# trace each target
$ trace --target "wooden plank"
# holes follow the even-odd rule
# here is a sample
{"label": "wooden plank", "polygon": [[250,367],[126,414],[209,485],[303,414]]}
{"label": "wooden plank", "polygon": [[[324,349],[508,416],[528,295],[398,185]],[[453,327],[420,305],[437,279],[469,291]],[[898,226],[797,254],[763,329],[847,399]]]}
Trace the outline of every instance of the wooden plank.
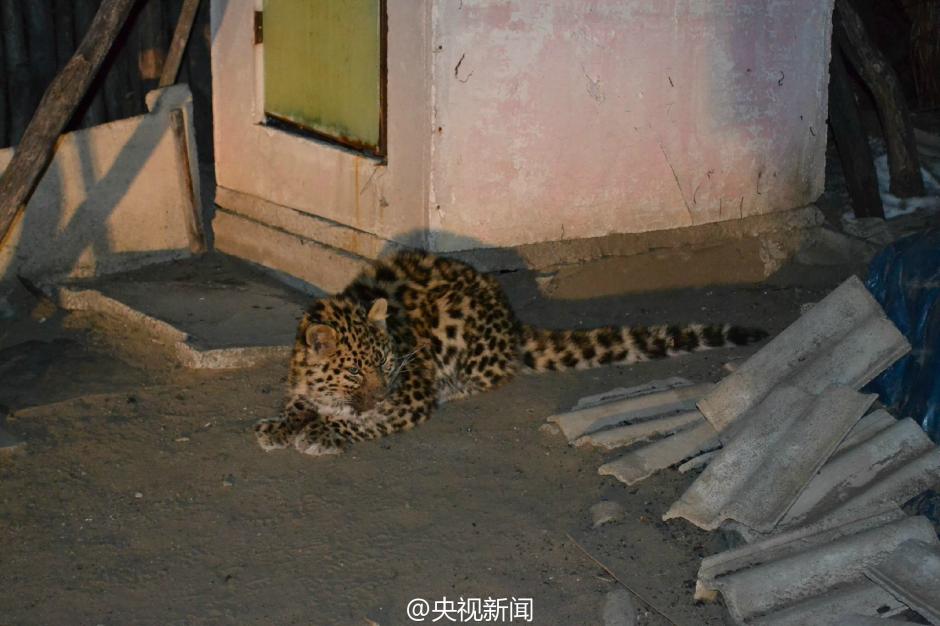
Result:
{"label": "wooden plank", "polygon": [[871,91],[878,109],[887,147],[890,176],[890,193],[899,197],[923,196],[925,192],[911,121],[910,111],[906,102],[897,76],[887,58],[872,43],[859,16],[848,0],[836,0],[836,10],[834,16],[834,37],[841,50]]}
{"label": "wooden plank", "polygon": [[18,148],[0,180],[0,246],[5,238],[16,216],[22,212],[52,157],[57,139],[84,95],[125,21],[136,0],[104,0],[87,34],[71,59],[50,84],[24,134]]}
{"label": "wooden plank", "polygon": [[857,104],[850,79],[841,53],[838,46],[833,46],[830,68],[829,101],[829,120],[839,155],[854,213],[858,217],[878,217],[884,219],[884,213],[873,158],[866,134],[860,118]]}
{"label": "wooden plank", "polygon": [[190,250],[195,254],[201,254],[207,250],[206,240],[202,224],[201,203],[193,177],[193,171],[190,156],[190,147],[183,113],[181,109],[175,109],[169,113],[170,128],[174,136],[179,156],[181,185],[187,200],[185,219],[190,246]]}
{"label": "wooden plank", "polygon": [[182,60],[199,4],[199,0],[185,0],[180,12],[180,16],[175,29],[167,57],[159,83],[160,88],[171,85],[175,82]]}

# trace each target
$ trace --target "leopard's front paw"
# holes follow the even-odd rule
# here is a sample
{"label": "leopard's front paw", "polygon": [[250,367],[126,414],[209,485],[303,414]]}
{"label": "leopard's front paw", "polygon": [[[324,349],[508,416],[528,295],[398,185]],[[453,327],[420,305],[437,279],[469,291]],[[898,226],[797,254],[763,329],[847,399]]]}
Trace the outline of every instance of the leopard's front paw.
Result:
{"label": "leopard's front paw", "polygon": [[334,455],[342,453],[342,448],[335,442],[330,440],[329,434],[323,423],[309,424],[296,435],[293,440],[294,447],[299,451],[305,454],[313,456],[323,456]]}
{"label": "leopard's front paw", "polygon": [[284,421],[276,418],[263,419],[256,423],[254,428],[257,441],[261,448],[265,451],[269,451],[288,447],[290,443],[290,434]]}

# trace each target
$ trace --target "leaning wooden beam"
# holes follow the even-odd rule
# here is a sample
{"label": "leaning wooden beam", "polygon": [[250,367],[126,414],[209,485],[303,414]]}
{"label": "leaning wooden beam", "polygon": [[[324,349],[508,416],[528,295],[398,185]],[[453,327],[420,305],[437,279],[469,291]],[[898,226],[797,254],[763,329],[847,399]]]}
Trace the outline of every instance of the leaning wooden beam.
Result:
{"label": "leaning wooden beam", "polygon": [[160,87],[170,86],[175,83],[178,72],[199,4],[199,0],[185,0],[174,32],[170,47],[159,83]]}
{"label": "leaning wooden beam", "polygon": [[23,210],[52,158],[57,140],[88,88],[136,0],[104,0],[87,34],[73,56],[48,87],[16,150],[12,159],[0,179],[0,246],[18,214]]}
{"label": "leaning wooden beam", "polygon": [[839,46],[833,46],[830,68],[829,103],[829,121],[842,166],[854,213],[858,218],[871,217],[885,218],[872,153],[859,114],[852,85]]}
{"label": "leaning wooden beam", "polygon": [[848,0],[836,0],[836,10],[834,16],[834,37],[841,50],[871,91],[880,115],[887,146],[891,193],[899,197],[923,196],[925,192],[911,121],[910,113],[897,76],[886,57],[871,42],[861,19]]}

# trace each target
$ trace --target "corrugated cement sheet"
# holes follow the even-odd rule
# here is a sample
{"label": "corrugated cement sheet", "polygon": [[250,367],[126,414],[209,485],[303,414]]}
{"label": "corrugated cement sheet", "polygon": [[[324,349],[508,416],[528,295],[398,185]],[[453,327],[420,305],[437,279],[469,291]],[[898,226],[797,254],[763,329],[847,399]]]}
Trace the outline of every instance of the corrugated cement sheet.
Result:
{"label": "corrugated cement sheet", "polygon": [[[899,421],[893,420],[889,427],[878,432],[866,440],[845,449],[830,459],[808,484],[780,522],[780,529],[791,528],[807,524],[838,513],[846,519],[862,509],[862,503],[877,505],[887,501],[901,504],[918,493],[924,484],[932,482],[931,477],[940,482],[940,455],[934,454],[935,446],[927,435],[914,420],[909,418]],[[881,420],[880,414],[887,414],[880,411],[865,417],[858,425],[871,424],[873,419]],[[912,463],[923,468],[925,473],[905,471],[906,466]],[[889,489],[879,483],[891,484]]]}
{"label": "corrugated cement sheet", "polygon": [[858,389],[910,350],[910,344],[886,317],[884,312],[858,278],[852,276],[751,357],[700,401],[698,406],[726,442],[725,431],[741,416],[760,404],[775,387],[785,385],[798,388],[810,394],[818,394],[834,384]]}
{"label": "corrugated cement sheet", "polygon": [[932,546],[940,545],[931,523],[925,517],[906,517],[896,510],[838,527],[803,528],[704,559],[700,570],[696,596],[708,598],[713,591],[720,591],[733,618],[739,623],[750,623],[761,618],[769,620],[776,614],[790,610],[819,596],[865,582],[865,571],[883,562],[905,541],[918,540]]}
{"label": "corrugated cement sheet", "polygon": [[734,520],[760,532],[770,532],[795,502],[803,489],[825,463],[875,399],[875,395],[864,395],[846,387],[831,387],[817,396],[793,386],[780,386],[772,391],[743,418],[736,434],[710,462],[703,472],[665,515],[664,519],[683,517],[699,527],[709,530],[717,529],[725,520]]}
{"label": "corrugated cement sheet", "polygon": [[624,424],[638,425],[651,419],[674,415],[681,412],[696,411],[696,402],[715,386],[711,384],[690,385],[686,379],[674,378],[649,383],[641,386],[609,392],[605,394],[582,399],[573,411],[549,416],[546,421],[557,424],[568,440],[572,442],[585,435]]}
{"label": "corrugated cement sheet", "polygon": [[869,567],[866,572],[871,579],[902,600],[935,626],[940,626],[940,548],[936,541],[927,543],[915,540],[909,540],[902,544],[884,561]]}

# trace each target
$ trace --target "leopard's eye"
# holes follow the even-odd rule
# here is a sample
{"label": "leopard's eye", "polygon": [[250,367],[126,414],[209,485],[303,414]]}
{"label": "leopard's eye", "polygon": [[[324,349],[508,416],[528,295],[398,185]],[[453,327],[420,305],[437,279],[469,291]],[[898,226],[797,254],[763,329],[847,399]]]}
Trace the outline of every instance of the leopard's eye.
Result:
{"label": "leopard's eye", "polygon": [[357,367],[353,366],[347,368],[347,372],[353,375],[357,375],[360,373],[360,369]]}

